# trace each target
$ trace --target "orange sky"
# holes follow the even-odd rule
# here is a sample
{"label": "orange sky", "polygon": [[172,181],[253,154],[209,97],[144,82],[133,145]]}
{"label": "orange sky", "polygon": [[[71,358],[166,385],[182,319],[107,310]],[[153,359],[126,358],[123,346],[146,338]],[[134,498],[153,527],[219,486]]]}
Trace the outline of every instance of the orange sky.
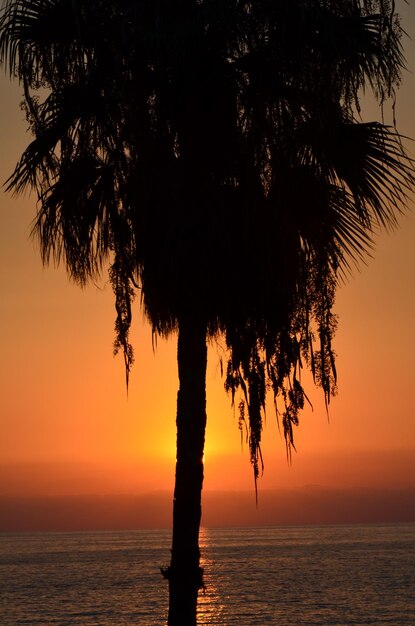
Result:
{"label": "orange sky", "polygon": [[[0,506],[6,502],[5,497],[146,494],[155,490],[171,490],[173,485],[175,442],[175,407],[177,384],[174,341],[159,341],[154,355],[149,328],[142,321],[137,304],[133,338],[136,356],[127,399],[122,358],[112,357],[113,326],[115,314],[111,289],[105,279],[83,291],[68,282],[63,269],[43,269],[35,244],[29,238],[30,222],[34,215],[34,197],[15,198],[0,194]],[[329,425],[320,393],[308,387],[315,411],[305,410],[296,434],[297,450],[290,468],[287,464],[284,444],[270,409],[264,436],[265,473],[259,484],[260,491],[287,489],[298,495],[295,521],[316,520],[305,512],[301,518],[301,491],[305,485],[318,485],[324,490],[373,488],[378,495],[415,488],[415,415],[413,354],[415,345],[415,251],[415,212],[403,217],[399,231],[379,238],[374,260],[339,291],[336,309],[341,319],[335,347],[338,354],[339,396],[332,401]],[[241,450],[237,421],[223,388],[215,346],[210,349],[208,377],[208,417],[205,491],[252,491],[253,481],[246,446]],[[0,111],[0,180],[5,180],[29,139],[19,106],[20,88],[1,77]],[[415,43],[405,42],[409,69],[398,97],[398,125],[401,132],[415,138]],[[403,8],[405,30],[415,35],[415,3]],[[266,507],[257,513],[247,512],[251,505],[241,504],[240,520],[269,519]],[[223,521],[212,503],[207,500],[206,517],[212,523]],[[317,504],[322,515],[328,502]]]}

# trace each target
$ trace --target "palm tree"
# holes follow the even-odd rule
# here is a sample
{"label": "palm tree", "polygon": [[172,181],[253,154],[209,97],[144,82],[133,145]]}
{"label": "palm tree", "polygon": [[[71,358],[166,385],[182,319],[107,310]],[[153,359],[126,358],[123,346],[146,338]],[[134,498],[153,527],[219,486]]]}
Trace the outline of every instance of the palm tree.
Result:
{"label": "palm tree", "polygon": [[261,471],[261,430],[267,388],[272,391],[290,454],[294,430],[306,398],[300,371],[307,364],[328,403],[337,386],[332,342],[337,320],[332,312],[338,280],[371,249],[375,230],[394,225],[413,182],[412,166],[396,128],[360,120],[359,96],[369,86],[380,104],[393,94],[404,62],[400,45],[401,30],[392,3],[387,0],[180,0],[7,0],[0,22],[0,56],[12,76],[21,80],[28,120],[34,136],[7,184],[17,194],[29,186],[37,190],[38,202],[34,232],[39,238],[44,262],[64,260],[70,276],[82,284],[108,268],[117,307],[115,350],[123,350],[127,379],[134,356],[128,337],[135,293],[140,292],[142,305],[155,333],[166,336],[178,331],[177,465],[174,496],[172,557],[170,567],[163,571],[170,588],[169,626],[196,625],[197,593],[203,584],[198,538],[200,524],[206,408],[205,381],[208,337],[223,336],[228,352],[224,387],[239,404],[241,428],[246,426],[255,481]]}

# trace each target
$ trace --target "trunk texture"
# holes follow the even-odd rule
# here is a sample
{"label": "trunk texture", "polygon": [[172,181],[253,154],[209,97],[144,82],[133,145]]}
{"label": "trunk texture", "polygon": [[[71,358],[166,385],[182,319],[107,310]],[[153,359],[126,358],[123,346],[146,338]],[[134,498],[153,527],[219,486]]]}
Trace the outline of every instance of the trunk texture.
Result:
{"label": "trunk texture", "polygon": [[178,357],[179,389],[177,403],[177,445],[176,468],[173,510],[173,529],[172,552],[170,567],[162,573],[169,581],[169,607],[168,626],[196,626],[196,615],[198,591],[203,585],[203,571],[200,567],[199,532],[201,517],[201,496],[203,480],[203,459],[206,423],[206,374],[207,360],[206,325],[187,320],[179,322]]}

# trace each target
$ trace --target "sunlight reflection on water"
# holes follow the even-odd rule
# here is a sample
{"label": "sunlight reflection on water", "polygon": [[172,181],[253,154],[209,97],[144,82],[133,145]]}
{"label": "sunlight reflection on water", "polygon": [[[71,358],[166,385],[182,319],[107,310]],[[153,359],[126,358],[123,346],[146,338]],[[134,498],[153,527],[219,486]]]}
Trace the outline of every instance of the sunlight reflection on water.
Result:
{"label": "sunlight reflection on water", "polygon": [[[415,524],[394,525],[202,529],[200,535],[206,590],[200,594],[198,626],[408,626],[415,623]],[[0,625],[6,626],[161,626],[166,623],[168,600],[167,584],[161,579],[159,567],[169,563],[171,530],[147,530],[129,532],[0,534]]]}
{"label": "sunlight reflection on water", "polygon": [[219,591],[212,576],[212,572],[213,562],[208,556],[212,550],[212,541],[210,531],[205,528],[200,528],[199,541],[201,552],[201,565],[204,570],[204,579],[205,589],[200,592],[198,604],[198,619],[200,624],[207,625],[222,623],[222,618],[224,607],[222,603]]}
{"label": "sunlight reflection on water", "polygon": [[201,539],[202,553],[206,574],[206,597],[201,597],[200,625],[241,626],[343,626],[383,625],[404,626],[415,623],[415,600],[410,589],[415,588],[415,524],[381,525],[204,529]]}

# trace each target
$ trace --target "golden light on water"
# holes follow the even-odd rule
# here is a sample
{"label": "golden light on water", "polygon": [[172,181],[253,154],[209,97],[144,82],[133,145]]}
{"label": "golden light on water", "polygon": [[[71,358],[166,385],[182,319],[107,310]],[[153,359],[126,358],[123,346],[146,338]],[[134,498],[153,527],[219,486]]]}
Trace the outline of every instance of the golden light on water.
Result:
{"label": "golden light on water", "polygon": [[198,603],[198,623],[205,624],[221,623],[221,616],[224,610],[224,605],[221,599],[220,591],[214,581],[212,571],[216,564],[211,557],[211,553],[213,546],[209,533],[209,529],[201,527],[199,534],[199,541],[201,553],[201,557],[200,564],[204,571],[204,582],[205,588],[200,591]]}

